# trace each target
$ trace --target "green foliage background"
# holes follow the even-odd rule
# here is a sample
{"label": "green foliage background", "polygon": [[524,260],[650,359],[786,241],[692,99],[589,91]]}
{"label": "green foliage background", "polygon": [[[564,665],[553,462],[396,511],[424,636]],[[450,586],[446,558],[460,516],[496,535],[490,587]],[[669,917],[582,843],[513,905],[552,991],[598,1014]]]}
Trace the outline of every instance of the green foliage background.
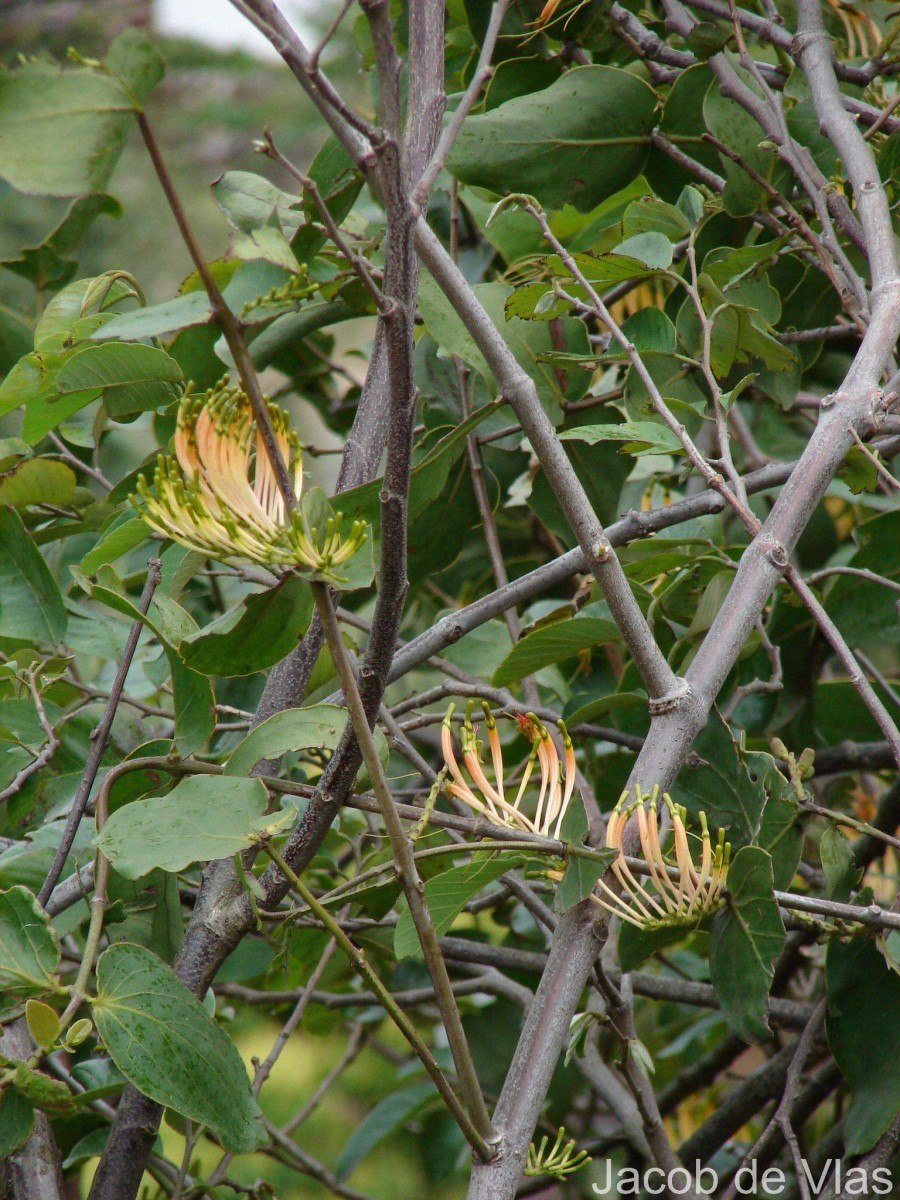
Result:
{"label": "green foliage background", "polygon": [[[68,1172],[85,1194],[107,1126],[77,1093],[116,1097],[127,1079],[168,1109],[159,1148],[178,1166],[186,1120],[205,1126],[189,1168],[202,1179],[219,1161],[215,1141],[239,1156],[228,1174],[248,1186],[261,1179],[283,1198],[334,1194],[269,1146],[244,1068],[267,1054],[294,1001],[324,953],[324,929],[287,911],[241,941],[201,1003],[170,972],[206,863],[281,837],[307,804],[343,729],[331,656],[322,652],[302,705],[247,733],[269,670],[295,646],[312,619],[308,584],[226,566],[151,534],[128,500],[175,433],[175,408],[188,380],[203,394],[228,370],[228,358],[133,121],[145,110],[219,287],[240,318],[264,385],[290,413],[305,448],[306,483],[331,493],[372,347],[376,306],[288,172],[254,154],[253,140],[271,125],[280,150],[315,179],[345,237],[378,274],[384,263],[383,212],[283,67],[126,31],[114,43],[82,14],[75,60],[58,71],[26,37],[0,81],[0,249],[0,784],[0,975],[4,1022],[23,1018],[42,1050],[69,1057],[57,1078],[8,1054],[0,1078],[0,1158],[26,1141],[34,1109],[48,1113]],[[609,526],[630,510],[663,512],[657,536],[625,539],[619,553],[636,599],[674,671],[687,671],[721,607],[750,538],[737,520],[708,511],[666,528],[665,509],[698,494],[680,441],[652,409],[645,381],[585,306],[591,298],[525,210],[537,206],[587,279],[604,296],[678,420],[708,455],[714,451],[709,390],[738,415],[738,470],[797,459],[809,439],[815,407],[840,384],[857,350],[857,331],[825,275],[776,215],[790,178],[760,128],[716,87],[707,60],[730,36],[721,20],[692,35],[696,64],[659,83],[613,32],[603,3],[562,6],[568,25],[533,28],[539,5],[513,4],[492,81],[456,143],[431,204],[431,226],[459,242],[459,261],[474,292],[530,376],[598,516]],[[864,841],[872,821],[891,839],[897,824],[897,787],[883,734],[797,597],[780,586],[727,678],[716,710],[671,791],[695,823],[703,811],[733,846],[729,904],[694,930],[621,933],[621,967],[645,973],[635,1036],[662,1097],[695,1060],[742,1039],[733,1056],[744,1075],[776,1051],[798,1020],[776,1020],[771,998],[807,1007],[828,996],[828,1049],[845,1080],[811,1116],[804,1136],[813,1148],[842,1119],[847,1154],[868,1152],[900,1110],[894,1062],[900,1029],[899,932],[827,917],[827,903],[890,906],[896,894],[897,848]],[[434,280],[422,275],[414,361],[419,404],[410,494],[409,593],[401,634],[409,642],[496,587],[466,450],[476,445],[507,573],[514,580],[574,548],[575,540],[475,342]],[[404,1041],[337,953],[261,1095],[261,1110],[275,1125],[287,1122],[353,1042],[361,1048],[296,1138],[338,1178],[374,1197],[465,1194],[466,1143]],[[607,604],[589,579],[563,579],[520,606],[521,638],[498,616],[442,648],[450,679],[520,709],[538,700],[573,730],[591,817],[613,808],[649,727],[646,693]],[[896,712],[900,546],[894,442],[849,454],[797,546],[796,561]],[[82,901],[49,918],[37,903],[134,618],[143,626],[102,772],[146,756],[146,766],[114,777],[104,833],[81,826],[64,874],[103,852],[111,865],[102,955],[88,982],[93,1028],[77,1045],[58,1027],[90,915]],[[382,830],[369,811],[349,805],[339,813],[303,880],[350,910],[356,940],[394,993],[429,985]],[[416,843],[438,932],[533,956],[546,948],[534,913],[496,879],[514,869],[552,904],[560,860],[544,849],[465,862],[444,829],[430,827]],[[460,1006],[485,1094],[499,1093],[524,1019],[514,989],[537,978],[512,965],[506,992],[465,993]],[[596,1155],[565,1194],[585,1195],[604,1154],[626,1161],[594,1111],[577,1038],[554,1077],[539,1133],[567,1125]],[[371,535],[344,591],[346,643],[361,651],[374,605],[381,482],[344,493],[339,508]],[[759,51],[783,68],[790,129],[837,190],[847,186],[833,148],[819,131],[800,73],[767,46]],[[434,765],[447,676],[424,660],[388,690],[389,702],[423,714],[420,749]],[[371,106],[371,45],[363,18],[349,20],[326,62],[349,99]],[[470,78],[484,26],[479,4],[448,5],[446,90],[458,95]],[[717,1075],[666,1115],[671,1139],[689,1147],[729,1090]],[[648,999],[648,978],[713,985],[714,1006]],[[378,745],[399,801],[422,797],[409,761],[382,737]],[[587,897],[599,876],[574,856],[555,898],[557,912]],[[655,128],[725,180],[719,192],[672,161],[649,136]],[[871,138],[892,206],[899,132],[887,124]],[[429,1000],[409,1000],[421,1035],[448,1068],[446,1039]],[[733,1129],[715,1162],[746,1151],[765,1124],[764,1108]],[[622,1063],[622,1046],[587,1016],[579,1036],[606,1060]],[[280,757],[289,796],[246,778],[256,761]],[[825,901],[816,918],[798,915],[775,889]],[[163,576],[147,613],[136,610],[154,554]],[[527,757],[527,742],[505,722],[504,749],[511,763]],[[896,19],[882,3],[869,5],[890,51]],[[853,93],[883,107],[894,93],[878,79]],[[754,168],[750,174],[698,136],[704,130]],[[712,328],[705,347],[688,279]],[[761,520],[771,508],[770,492],[748,502]],[[795,760],[814,750],[816,779]]]}

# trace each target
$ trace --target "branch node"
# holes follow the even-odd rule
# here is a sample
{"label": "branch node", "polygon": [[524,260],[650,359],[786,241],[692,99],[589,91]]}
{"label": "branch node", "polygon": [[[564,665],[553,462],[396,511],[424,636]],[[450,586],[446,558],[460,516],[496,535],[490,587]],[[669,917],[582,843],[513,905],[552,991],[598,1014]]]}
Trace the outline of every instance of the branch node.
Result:
{"label": "branch node", "polygon": [[765,553],[766,558],[780,571],[786,570],[788,563],[788,554],[784,545],[780,542],[775,541],[770,543],[766,546]]}
{"label": "branch node", "polygon": [[796,33],[791,40],[789,54],[794,58],[798,59],[806,48],[817,40],[827,42],[830,48],[833,46],[831,36],[824,30],[817,31],[801,31]]}
{"label": "branch node", "polygon": [[670,713],[678,709],[683,701],[693,696],[689,682],[682,677],[678,677],[676,687],[662,696],[652,697],[648,700],[648,707],[651,718],[653,718]]}

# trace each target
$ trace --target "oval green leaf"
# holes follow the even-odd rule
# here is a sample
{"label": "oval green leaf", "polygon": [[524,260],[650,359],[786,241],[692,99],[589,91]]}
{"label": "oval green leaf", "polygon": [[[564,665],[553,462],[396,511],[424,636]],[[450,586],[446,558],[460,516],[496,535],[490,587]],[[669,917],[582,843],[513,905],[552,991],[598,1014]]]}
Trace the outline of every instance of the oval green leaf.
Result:
{"label": "oval green leaf", "polygon": [[579,651],[615,640],[619,635],[612,621],[597,617],[575,617],[534,631],[520,640],[503,660],[494,673],[492,681],[494,686],[502,686],[519,680],[546,666],[551,665],[571,657]]}
{"label": "oval green leaf", "polygon": [[38,903],[37,899],[26,887],[16,886],[0,893],[0,992],[3,996],[2,1008],[12,1006],[26,998],[59,991],[59,985],[56,973],[60,960],[60,947],[47,915]]}
{"label": "oval green leaf", "polygon": [[[452,869],[434,877],[425,884],[425,899],[430,911],[436,933],[440,936],[449,929],[468,901],[485,886],[522,863],[521,855],[495,857],[476,855],[471,863]],[[404,898],[398,906],[399,919],[395,928],[394,943],[395,956],[400,960],[421,954],[420,944],[411,913]]]}
{"label": "oval green leaf", "polygon": [[728,905],[714,917],[710,935],[710,972],[713,985],[727,1023],[734,1033],[751,1044],[771,1038],[766,1015],[767,999],[774,972],[774,960],[784,946],[785,932],[778,906],[773,895],[773,871],[771,856],[760,847],[748,846],[738,851],[728,872]]}
{"label": "oval green leaf", "polygon": [[202,674],[228,677],[248,675],[262,670],[285,658],[297,645],[308,627],[312,611],[312,600],[309,585],[298,576],[288,576],[275,587],[249,596],[214,622],[180,642],[179,652],[187,667]]}
{"label": "oval green leaf", "polygon": [[532,194],[546,207],[558,209],[568,203],[585,213],[626,186],[641,173],[648,154],[657,101],[653,90],[636,76],[614,67],[585,66],[570,71],[547,89],[513,99],[484,114],[467,118],[448,161],[449,170],[462,181],[502,194],[514,191]]}
{"label": "oval green leaf", "polygon": [[175,873],[193,863],[225,858],[240,852],[253,844],[259,820],[264,814],[267,802],[266,788],[258,779],[236,778],[224,779],[220,776],[199,775],[184,779],[167,795],[141,799],[126,805],[113,813],[94,842],[121,874],[130,879],[138,879],[156,868]]}
{"label": "oval green leaf", "polygon": [[88,345],[69,357],[57,376],[57,386],[62,394],[83,392],[99,388],[108,414],[116,418],[154,409],[172,402],[178,396],[183,377],[180,365],[165,352],[155,347],[138,344],[108,342],[98,345]]}
{"label": "oval green leaf", "polygon": [[288,709],[269,718],[248,734],[233,752],[225,768],[226,776],[247,776],[260,759],[275,759],[290,751],[313,749],[334,751],[346,725],[346,714],[338,706],[323,704],[305,708]]}
{"label": "oval green leaf", "polygon": [[834,938],[829,945],[826,966],[826,979],[828,998],[827,1034],[832,1053],[846,1080],[852,1096],[844,1131],[845,1153],[854,1156],[864,1154],[872,1148],[900,1110],[900,1075],[896,1068],[898,1043],[897,1032],[900,1027],[900,975],[888,968],[876,947],[867,937],[857,936],[845,944]]}
{"label": "oval green leaf", "polygon": [[151,1099],[212,1130],[227,1149],[235,1153],[251,1152],[267,1141],[260,1110],[251,1092],[247,1071],[233,1043],[167,965],[145,947],[123,942],[113,945],[100,956],[97,966],[98,995],[92,1006],[95,1023],[111,1058],[130,1082]]}
{"label": "oval green leaf", "polygon": [[67,624],[66,611],[58,585],[15,510],[0,507],[0,617],[0,625],[4,636],[46,642],[57,642],[63,637]]}

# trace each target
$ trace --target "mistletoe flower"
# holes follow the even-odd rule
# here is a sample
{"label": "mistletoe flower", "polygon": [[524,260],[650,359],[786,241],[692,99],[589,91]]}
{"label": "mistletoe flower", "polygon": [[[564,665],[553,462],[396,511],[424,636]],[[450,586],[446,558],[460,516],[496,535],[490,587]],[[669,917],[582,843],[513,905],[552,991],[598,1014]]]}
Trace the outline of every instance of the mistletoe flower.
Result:
{"label": "mistletoe flower", "polygon": [[[461,736],[463,764],[472,782],[468,782],[457,760],[453,744],[452,717],[456,705],[450,705],[442,726],[442,750],[451,781],[446,786],[446,791],[495,824],[519,829],[546,837],[559,838],[563,820],[575,786],[576,768],[574,748],[563,721],[557,721],[564,743],[564,774],[556,746],[548,730],[533,713],[515,717],[521,730],[532,743],[532,751],[525,766],[515,799],[508,800],[505,792],[503,754],[496,722],[488,705],[482,701],[494,782],[488,778],[481,760],[482,743],[478,738],[478,727],[471,722],[472,701],[468,706]],[[533,817],[529,817],[521,808],[536,762],[540,767],[541,783]]]}
{"label": "mistletoe flower", "polygon": [[[288,513],[254,417],[249,399],[241,389],[227,386],[227,379],[200,398],[186,393],[180,404],[174,441],[176,458],[161,454],[155,471],[153,492],[142,479],[132,500],[140,515],[154,530],[191,549],[219,559],[244,559],[268,566],[303,568],[326,574],[349,559],[365,541],[365,527],[357,521],[345,541],[341,536],[341,515],[328,518],[324,532],[309,527],[300,509]],[[303,477],[299,437],[289,426],[286,412],[267,400],[269,416],[281,458],[293,480],[294,492],[299,501]]]}
{"label": "mistletoe flower", "polygon": [[[724,840],[724,831],[720,828],[715,849],[712,844],[705,813],[699,812],[701,831],[700,864],[695,866],[684,822],[687,809],[674,804],[667,793],[662,798],[671,817],[675,863],[670,865],[662,851],[657,805],[658,787],[644,795],[636,785],[633,799],[629,791],[625,791],[607,821],[606,846],[619,852],[611,867],[621,889],[621,896],[601,880],[598,885],[600,895],[594,894],[593,899],[608,911],[645,930],[678,925],[694,925],[720,905],[732,849]],[[632,815],[636,818],[640,840],[651,889],[641,883],[632,872],[624,856],[622,841],[624,830]]]}

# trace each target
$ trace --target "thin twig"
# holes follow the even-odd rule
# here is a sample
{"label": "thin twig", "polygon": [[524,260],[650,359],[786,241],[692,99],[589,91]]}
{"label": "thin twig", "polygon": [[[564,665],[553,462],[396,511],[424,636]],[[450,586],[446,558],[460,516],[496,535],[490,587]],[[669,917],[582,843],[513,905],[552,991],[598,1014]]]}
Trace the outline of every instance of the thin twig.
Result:
{"label": "thin twig", "polygon": [[35,677],[40,671],[40,665],[27,671],[27,685],[33,700],[41,728],[47,740],[44,746],[31,762],[18,771],[7,787],[0,791],[0,804],[16,795],[29,778],[38,773],[51,761],[60,745],[60,741],[52,724],[48,719],[40,690]]}
{"label": "thin twig", "polygon": [[893,704],[900,710],[900,695],[891,685],[883,674],[877,667],[860,649],[856,648],[854,654],[860,663],[886,693]]}
{"label": "thin twig", "polygon": [[[69,812],[61,840],[38,896],[39,903],[44,905],[58,882],[74,841],[102,760],[108,746],[113,722],[121,699],[127,677],[140,635],[144,627],[143,622],[136,619],[130,629],[102,719],[91,735],[91,745],[84,771]],[[137,611],[146,616],[155,590],[161,579],[161,560],[149,559],[147,578]]]}
{"label": "thin twig", "polygon": [[381,315],[389,315],[391,305],[376,282],[366,260],[352,249],[336,224],[316,182],[304,173],[282,153],[276,144],[270,130],[265,129],[259,145],[261,152],[280,164],[300,185],[311,197],[319,213],[323,225],[331,240],[348,262],[372,298]]}
{"label": "thin twig", "polygon": [[312,587],[317,610],[342,685],[353,725],[387,830],[397,869],[435,989],[468,1110],[479,1137],[479,1145],[472,1144],[482,1157],[491,1158],[490,1144],[494,1135],[439,944],[424,896],[424,887],[416,867],[414,854],[402,827],[367,718],[351,663],[342,639],[336,615],[325,585],[313,582]]}
{"label": "thin twig", "polygon": [[412,1023],[396,1002],[362,952],[353,944],[336,919],[320,903],[272,846],[268,843],[264,849],[280,872],[323,924],[349,959],[354,968],[370,987],[419,1058],[473,1149],[487,1160],[491,1155],[490,1147],[474,1125],[466,1110],[461,1104],[443,1072]]}
{"label": "thin twig", "polygon": [[[785,1079],[783,1093],[776,1110],[765,1129],[744,1157],[743,1164],[749,1164],[765,1152],[775,1139],[779,1130],[791,1152],[797,1180],[800,1187],[802,1200],[811,1200],[802,1154],[791,1121],[791,1114],[800,1086],[803,1081],[806,1062],[813,1047],[820,1034],[827,1010],[827,999],[823,998],[816,1007],[808,1023],[797,1041]],[[733,1200],[736,1194],[734,1179],[724,1194],[722,1200]]]}
{"label": "thin twig", "polygon": [[240,322],[228,305],[202,253],[163,157],[155,136],[145,115],[142,111],[137,117],[138,125],[154,169],[182,238],[209,299],[212,317],[221,330],[238,372],[242,387],[250,402],[259,435],[271,465],[277,485],[288,511],[293,511],[297,505],[292,482],[279,448],[266,400],[262,392],[243,334]]}
{"label": "thin twig", "polygon": [[412,202],[418,210],[423,210],[436,180],[442,169],[465,120],[493,72],[490,62],[511,0],[497,0],[493,5],[475,69],[468,85],[457,106],[446,125],[436,149],[413,191]]}

